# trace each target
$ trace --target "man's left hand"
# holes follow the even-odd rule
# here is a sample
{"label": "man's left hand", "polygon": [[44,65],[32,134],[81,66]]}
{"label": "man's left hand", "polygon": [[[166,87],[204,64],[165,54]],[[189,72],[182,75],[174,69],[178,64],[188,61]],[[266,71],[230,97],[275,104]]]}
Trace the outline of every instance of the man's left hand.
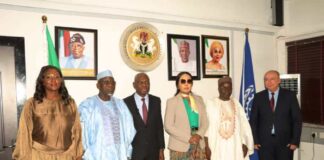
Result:
{"label": "man's left hand", "polygon": [[164,149],[160,149],[159,156],[159,160],[164,160]]}
{"label": "man's left hand", "polygon": [[206,155],[206,159],[209,160],[211,159],[211,151],[209,147],[207,145],[205,148]]}
{"label": "man's left hand", "polygon": [[242,144],[243,156],[245,158],[247,154],[248,150],[247,146],[244,144]]}
{"label": "man's left hand", "polygon": [[293,151],[297,149],[297,145],[292,144],[288,144],[287,147],[289,147],[289,149]]}

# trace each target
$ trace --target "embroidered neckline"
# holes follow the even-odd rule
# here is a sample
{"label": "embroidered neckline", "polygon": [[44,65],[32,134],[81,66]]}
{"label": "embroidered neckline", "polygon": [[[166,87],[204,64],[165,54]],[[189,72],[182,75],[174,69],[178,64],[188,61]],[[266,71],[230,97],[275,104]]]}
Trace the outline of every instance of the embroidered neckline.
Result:
{"label": "embroidered neckline", "polygon": [[[234,133],[235,131],[235,127],[236,113],[235,104],[233,100],[231,99],[228,101],[226,101],[220,100],[220,113],[219,111],[220,117],[220,122],[219,129],[218,131],[221,137],[225,139],[229,139]],[[231,106],[228,108],[227,104]]]}

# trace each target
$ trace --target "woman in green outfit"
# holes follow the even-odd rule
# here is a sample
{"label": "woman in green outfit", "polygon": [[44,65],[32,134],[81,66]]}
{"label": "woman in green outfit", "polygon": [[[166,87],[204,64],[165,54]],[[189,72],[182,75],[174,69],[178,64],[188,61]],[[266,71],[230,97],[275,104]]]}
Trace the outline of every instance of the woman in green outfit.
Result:
{"label": "woman in green outfit", "polygon": [[165,117],[164,122],[166,131],[169,135],[169,140],[168,147],[170,150],[170,160],[204,160],[206,156],[205,155],[205,143],[203,138],[208,127],[208,122],[205,107],[203,100],[200,96],[193,94],[191,90],[193,85],[193,81],[192,76],[189,72],[180,72],[176,78],[176,84],[177,90],[175,96],[168,99],[167,102]]}

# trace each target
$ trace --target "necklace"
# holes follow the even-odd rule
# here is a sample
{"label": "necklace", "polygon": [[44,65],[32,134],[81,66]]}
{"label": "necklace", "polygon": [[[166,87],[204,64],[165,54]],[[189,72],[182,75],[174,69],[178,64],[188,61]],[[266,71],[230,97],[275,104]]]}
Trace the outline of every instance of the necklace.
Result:
{"label": "necklace", "polygon": [[218,131],[221,137],[225,139],[229,139],[234,133],[235,129],[235,116],[236,114],[235,105],[232,99],[228,100],[230,101],[226,101],[220,100],[220,120],[219,129]]}

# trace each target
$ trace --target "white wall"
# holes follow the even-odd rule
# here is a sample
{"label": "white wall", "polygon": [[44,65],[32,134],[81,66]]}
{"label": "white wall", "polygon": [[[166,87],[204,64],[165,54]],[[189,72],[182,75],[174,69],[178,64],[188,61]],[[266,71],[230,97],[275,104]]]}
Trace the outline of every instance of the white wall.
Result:
{"label": "white wall", "polygon": [[323,8],[324,6],[324,1],[322,0],[285,0],[285,26],[281,32],[280,35],[289,37],[294,36],[311,34],[324,31],[324,12]]}
{"label": "white wall", "polygon": [[20,6],[26,6],[33,10],[33,8],[56,9],[64,11],[70,11],[83,12],[84,14],[91,13],[98,13],[105,14],[134,16],[145,17],[151,17],[149,18],[157,17],[160,19],[165,19],[169,20],[170,16],[176,16],[180,21],[188,20],[192,18],[196,18],[201,20],[205,20],[209,22],[215,21],[219,24],[223,22],[229,22],[239,24],[245,24],[257,26],[268,26],[271,22],[271,15],[270,0],[237,0],[233,1],[221,0],[205,0],[201,1],[193,0],[153,0],[118,0],[120,1],[112,0],[72,0],[68,1],[62,0],[27,0],[23,1],[19,0],[0,0],[0,3],[10,6],[14,5],[15,7]]}
{"label": "white wall", "polygon": [[[98,12],[88,13],[84,15],[78,12],[68,10],[48,9],[44,9],[43,3],[34,4],[35,8],[31,6],[19,6],[5,5],[0,3],[0,21],[5,23],[0,23],[0,35],[25,37],[27,82],[27,96],[32,96],[34,91],[35,80],[41,66],[47,64],[46,57],[47,55],[43,52],[41,16],[45,14],[48,18],[48,26],[54,39],[54,26],[60,26],[95,29],[98,29],[98,71],[107,68],[112,70],[115,76],[117,83],[116,96],[120,97],[124,97],[132,93],[133,89],[131,83],[136,72],[124,64],[120,55],[119,46],[119,40],[121,35],[126,27],[133,23],[142,20],[138,17],[129,17],[125,16],[119,17],[112,15]],[[237,23],[231,26],[231,23],[227,23],[222,26],[214,25],[215,21],[211,21],[211,25],[204,24],[205,22],[195,18],[189,23],[180,21],[176,24],[178,16],[171,16],[170,21],[154,18],[147,22],[155,26],[161,33],[161,38],[162,52],[165,56],[162,62],[157,68],[152,71],[148,72],[152,81],[151,93],[155,94],[161,97],[164,103],[167,98],[173,95],[175,88],[173,81],[168,81],[167,75],[167,61],[166,34],[169,33],[193,35],[209,35],[226,36],[230,37],[231,55],[231,75],[235,81],[235,91],[239,89],[244,41],[244,29],[240,25],[251,28],[250,40],[254,64],[257,85],[260,91],[262,87],[262,76],[264,71],[270,68],[277,68],[276,63],[276,56],[274,47],[275,43],[273,36],[275,28],[265,25],[261,27],[256,27]],[[74,80],[68,80],[66,83],[71,95],[75,98],[78,103],[86,97],[97,93],[95,86],[96,81]],[[195,83],[194,87],[194,91],[206,98],[210,98],[218,95],[217,88],[217,79],[203,79]],[[55,8],[61,6],[51,4],[49,7]],[[121,15],[128,11],[122,10]],[[233,13],[228,16],[233,16],[237,13]],[[238,93],[234,91],[234,95],[238,95]]]}

